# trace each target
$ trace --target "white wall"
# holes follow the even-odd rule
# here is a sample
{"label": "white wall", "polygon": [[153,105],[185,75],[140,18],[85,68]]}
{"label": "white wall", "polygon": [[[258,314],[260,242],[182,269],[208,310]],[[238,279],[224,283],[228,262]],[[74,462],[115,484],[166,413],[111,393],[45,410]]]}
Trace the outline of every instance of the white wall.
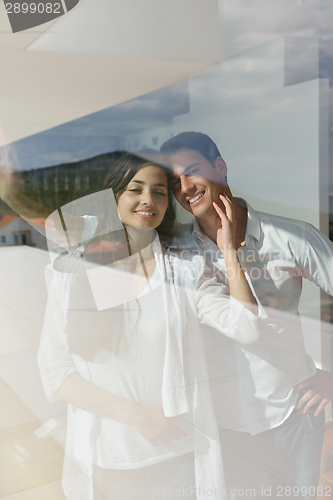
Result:
{"label": "white wall", "polygon": [[[7,246],[14,245],[14,235],[19,233],[24,232],[28,235],[28,244],[32,244],[38,248],[47,249],[46,239],[29,224],[21,218],[17,218],[0,229],[0,246]],[[1,236],[6,236],[6,244],[1,244]]]}
{"label": "white wall", "polygon": [[222,35],[219,17],[219,7],[218,0],[121,0],[98,0],[81,0],[77,7],[61,18],[29,46],[29,50],[38,50],[62,53],[107,55],[117,57],[147,59],[159,61],[175,61],[207,63],[215,62],[221,60],[221,41]]}

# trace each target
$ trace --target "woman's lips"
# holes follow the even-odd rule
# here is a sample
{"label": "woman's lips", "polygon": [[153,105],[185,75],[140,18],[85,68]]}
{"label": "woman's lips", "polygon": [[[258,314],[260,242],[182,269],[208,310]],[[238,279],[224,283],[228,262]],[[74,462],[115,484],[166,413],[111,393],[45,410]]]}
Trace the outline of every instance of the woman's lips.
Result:
{"label": "woman's lips", "polygon": [[155,213],[146,211],[136,211],[135,213],[140,217],[144,219],[150,219],[154,217],[155,215]]}

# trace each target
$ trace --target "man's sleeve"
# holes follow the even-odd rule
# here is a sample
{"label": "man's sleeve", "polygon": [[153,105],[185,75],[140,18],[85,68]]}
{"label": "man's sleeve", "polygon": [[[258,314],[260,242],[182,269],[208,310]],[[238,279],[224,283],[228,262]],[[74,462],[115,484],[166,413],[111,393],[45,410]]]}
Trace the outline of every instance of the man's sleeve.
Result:
{"label": "man's sleeve", "polygon": [[329,240],[326,236],[309,223],[304,225],[302,248],[303,249],[298,257],[298,263],[303,277],[313,282],[328,294],[333,295],[333,242]]}

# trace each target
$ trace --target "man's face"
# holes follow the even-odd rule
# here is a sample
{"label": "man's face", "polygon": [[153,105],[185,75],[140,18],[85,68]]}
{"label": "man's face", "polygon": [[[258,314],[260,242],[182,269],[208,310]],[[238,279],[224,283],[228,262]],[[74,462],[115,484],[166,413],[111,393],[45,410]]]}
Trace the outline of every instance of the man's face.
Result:
{"label": "man's face", "polygon": [[222,158],[218,158],[215,162],[215,167],[203,156],[198,151],[187,149],[182,149],[170,156],[173,167],[175,178],[173,182],[173,191],[177,200],[183,207],[197,218],[205,217],[216,213],[212,205],[213,200],[220,204],[218,195],[223,192],[226,181],[226,166]]}

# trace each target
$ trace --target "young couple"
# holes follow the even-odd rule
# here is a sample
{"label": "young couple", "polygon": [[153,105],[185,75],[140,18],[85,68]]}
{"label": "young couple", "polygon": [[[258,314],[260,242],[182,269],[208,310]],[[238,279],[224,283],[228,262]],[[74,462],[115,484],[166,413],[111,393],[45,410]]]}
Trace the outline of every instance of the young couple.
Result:
{"label": "young couple", "polygon": [[[208,326],[243,345],[257,341],[261,335],[258,305],[241,267],[237,253],[237,229],[232,195],[221,190],[209,204],[216,215],[214,219],[216,241],[226,261],[229,290],[217,281],[202,256],[188,254],[184,260],[174,252],[170,254],[160,243],[171,237],[175,218],[172,190],[177,181],[171,171],[160,164],[158,152],[143,151],[140,157],[128,153],[116,162],[106,179],[104,188],[115,203],[123,229],[97,236],[98,225],[113,212],[102,213],[98,219],[90,213],[85,214],[84,241],[67,254],[60,256],[48,269],[49,283],[48,287],[49,297],[38,358],[44,389],[49,400],[63,399],[69,403],[66,452],[64,470],[64,489],[68,499],[106,499],[119,500],[137,495],[147,498],[192,497],[224,499],[226,495],[219,436],[211,400],[201,334],[199,324]],[[128,300],[120,298],[123,282],[127,283]],[[100,280],[96,286],[96,269]]]}
{"label": "young couple", "polygon": [[[215,415],[219,427],[227,496],[240,499],[248,491],[252,498],[287,496],[291,487],[294,498],[311,498],[318,482],[324,423],[322,411],[333,395],[332,374],[318,370],[305,352],[298,308],[303,278],[309,279],[332,295],[333,244],[309,224],[256,212],[243,200],[233,198],[228,185],[226,165],[213,141],[202,133],[187,132],[170,139],[161,148],[172,165],[173,177],[155,160],[143,160],[130,156],[120,161],[109,177],[107,187],[112,187],[118,206],[119,216],[126,229],[126,245],[120,245],[118,262],[122,261],[124,270],[143,277],[136,300],[95,314],[94,319],[87,319],[87,312],[79,309],[96,309],[85,273],[58,273],[53,279],[41,348],[40,365],[48,397],[61,397],[80,410],[70,410],[68,445],[72,456],[86,468],[86,479],[94,469],[94,478],[107,498],[120,498],[128,484],[127,495],[142,492],[159,496],[160,491],[149,487],[163,485],[177,496],[187,496],[189,490],[178,489],[180,485],[198,485],[191,492],[199,498],[223,497],[222,467],[215,437],[216,430],[206,383],[208,376]],[[155,228],[162,238],[172,225],[171,186],[177,201],[196,217],[192,226],[181,229],[171,251],[162,250],[154,237]],[[80,339],[89,337],[90,330],[96,332],[98,347],[89,339],[91,351],[80,356]],[[72,260],[83,261],[78,255],[89,255],[89,245],[83,245],[83,251],[74,251]],[[204,361],[197,319],[202,323],[201,330],[208,370]],[[90,446],[79,446],[84,430]],[[72,491],[73,499],[78,483],[72,475]],[[113,270],[120,271],[117,262],[112,262]],[[184,249],[195,251],[192,258]],[[84,487],[90,488],[92,481],[87,480]],[[231,295],[230,302],[221,291]],[[78,335],[88,329],[87,337]],[[105,331],[101,340],[98,331]]]}

